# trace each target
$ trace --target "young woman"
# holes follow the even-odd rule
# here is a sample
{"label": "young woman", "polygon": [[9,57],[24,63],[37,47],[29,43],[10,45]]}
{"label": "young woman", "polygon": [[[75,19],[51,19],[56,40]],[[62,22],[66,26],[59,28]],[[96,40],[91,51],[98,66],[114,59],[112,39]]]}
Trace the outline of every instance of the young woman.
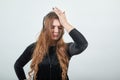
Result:
{"label": "young woman", "polygon": [[[29,73],[28,72],[30,79],[32,75],[33,77],[33,79],[36,80],[69,80],[67,73],[68,69],[69,62],[72,56],[78,54],[79,54],[87,48],[88,44],[88,43],[84,36],[75,28],[70,24],[67,21],[65,14],[65,12],[63,12],[59,9],[55,7],[54,9],[53,7],[53,11],[50,12],[44,17],[43,22],[43,27],[37,41],[31,44],[27,47],[23,53],[16,61],[14,65],[14,68],[17,76],[19,80],[23,80],[27,78],[26,77],[23,68],[31,59],[32,61],[30,67],[31,69]],[[74,42],[65,43],[63,40],[64,29],[66,30],[73,40]]]}

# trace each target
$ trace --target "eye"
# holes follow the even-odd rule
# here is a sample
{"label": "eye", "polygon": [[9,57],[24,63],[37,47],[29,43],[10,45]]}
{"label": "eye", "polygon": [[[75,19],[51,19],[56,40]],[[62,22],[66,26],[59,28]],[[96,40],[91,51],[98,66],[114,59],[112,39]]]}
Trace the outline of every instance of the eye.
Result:
{"label": "eye", "polygon": [[59,30],[60,29],[64,28],[62,26],[58,26]]}
{"label": "eye", "polygon": [[54,29],[56,27],[53,25],[52,24],[51,29]]}

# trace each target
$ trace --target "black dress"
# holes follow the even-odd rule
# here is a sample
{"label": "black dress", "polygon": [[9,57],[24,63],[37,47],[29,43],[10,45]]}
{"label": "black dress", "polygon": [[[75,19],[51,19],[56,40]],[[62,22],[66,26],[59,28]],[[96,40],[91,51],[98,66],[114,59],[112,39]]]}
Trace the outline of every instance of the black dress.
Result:
{"label": "black dress", "polygon": [[[62,70],[59,63],[56,52],[56,48],[55,46],[51,46],[49,49],[49,54],[48,54],[44,57],[42,62],[39,65],[39,69],[37,73],[37,80],[62,80],[61,74],[62,72]],[[74,28],[74,29],[69,32],[69,34],[73,40],[75,42],[66,43],[68,47],[67,51],[69,59],[70,61],[70,58],[74,55],[80,54],[83,51],[87,48],[88,44],[87,40],[85,38],[78,30]],[[31,44],[25,49],[25,50],[21,56],[17,59],[14,65],[14,68],[17,76],[19,80],[22,80],[26,79],[26,78],[23,68],[31,59],[31,55],[33,54],[34,48],[36,44],[36,42]],[[69,80],[68,76],[66,73],[67,77],[67,80]]]}

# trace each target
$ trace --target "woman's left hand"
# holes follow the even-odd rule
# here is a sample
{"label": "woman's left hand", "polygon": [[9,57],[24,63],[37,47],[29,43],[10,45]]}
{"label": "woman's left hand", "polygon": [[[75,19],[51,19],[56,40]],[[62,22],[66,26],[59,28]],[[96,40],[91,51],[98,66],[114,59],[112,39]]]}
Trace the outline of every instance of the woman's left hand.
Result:
{"label": "woman's left hand", "polygon": [[63,12],[59,9],[56,7],[54,8],[53,9],[53,10],[57,15],[59,18],[60,22],[63,27],[65,27],[66,24],[68,24],[65,14],[65,12]]}
{"label": "woman's left hand", "polygon": [[59,9],[56,7],[54,9],[53,7],[53,12],[55,12],[59,18],[59,20],[61,24],[67,31],[68,32],[70,32],[73,28],[74,30],[74,27],[68,23],[65,15],[65,12],[63,12]]}

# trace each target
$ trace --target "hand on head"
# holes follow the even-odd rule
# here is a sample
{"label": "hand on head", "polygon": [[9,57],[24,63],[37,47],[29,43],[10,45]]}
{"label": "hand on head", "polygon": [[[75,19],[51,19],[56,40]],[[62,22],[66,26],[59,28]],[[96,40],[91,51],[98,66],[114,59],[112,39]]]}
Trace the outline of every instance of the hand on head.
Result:
{"label": "hand on head", "polygon": [[55,12],[59,18],[60,22],[63,26],[63,28],[66,23],[67,25],[67,19],[66,18],[65,11],[61,12],[63,11],[59,9],[60,8],[54,7],[53,10],[53,12]]}

